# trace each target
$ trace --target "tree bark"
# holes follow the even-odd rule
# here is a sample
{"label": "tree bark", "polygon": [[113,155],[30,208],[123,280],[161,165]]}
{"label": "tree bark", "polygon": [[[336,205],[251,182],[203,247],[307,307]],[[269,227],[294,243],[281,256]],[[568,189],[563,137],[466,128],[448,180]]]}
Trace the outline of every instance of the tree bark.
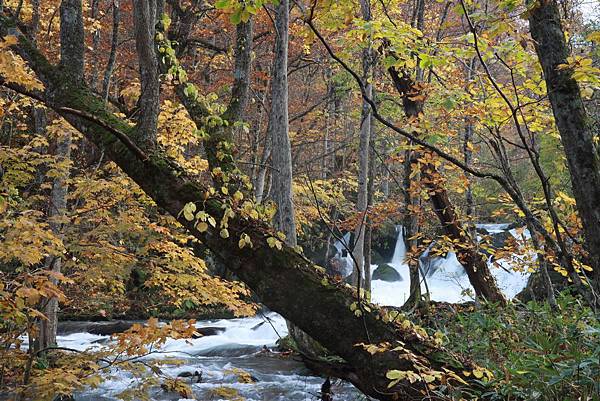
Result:
{"label": "tree bark", "polygon": [[571,70],[558,68],[561,64],[568,64],[569,51],[560,19],[560,13],[556,0],[540,0],[531,10],[529,16],[530,29],[544,74],[549,98],[565,152],[570,172],[573,191],[584,232],[586,249],[589,254],[590,264],[594,270],[594,286],[600,290],[600,156],[597,144],[594,140],[592,125],[584,106],[577,81],[573,78]]}
{"label": "tree bark", "polygon": [[[369,160],[372,117],[371,109],[368,103],[363,100],[362,105],[360,127],[358,181],[358,191],[357,196],[356,211],[359,217],[354,234],[354,245],[352,251],[354,260],[356,265],[353,274],[353,285],[358,286],[365,280],[364,274],[365,254],[364,250],[367,219],[368,195]],[[362,57],[363,79],[366,84],[366,90],[367,94],[371,99],[373,96],[372,75],[372,58],[371,39],[369,38],[366,47],[363,51]],[[360,0],[361,13],[364,21],[371,21],[371,9],[369,0]]]}
{"label": "tree bark", "polygon": [[112,29],[111,47],[107,64],[103,77],[102,96],[105,102],[108,101],[110,90],[110,84],[116,61],[117,51],[119,39],[120,13],[120,0],[113,0]]}
{"label": "tree bark", "polygon": [[289,136],[288,101],[288,82],[287,77],[288,55],[289,0],[281,0],[276,10],[275,25],[276,35],[271,87],[271,110],[268,129],[272,147],[272,165],[274,170],[272,188],[272,197],[277,207],[275,218],[275,227],[286,235],[286,244],[296,247],[297,241],[292,190],[292,167],[291,148]]}
{"label": "tree bark", "polygon": [[253,41],[253,21],[251,18],[248,22],[238,24],[236,30],[236,44],[234,54],[235,63],[234,68],[234,80],[229,107],[225,118],[232,123],[242,120],[248,99],[250,87],[251,67],[251,57]]}
{"label": "tree bark", "polygon": [[[365,291],[371,294],[372,288],[372,274],[371,270],[372,258],[372,242],[373,230],[372,219],[368,216],[366,224],[366,229],[364,245],[365,252],[364,265],[364,275],[365,279],[364,286]],[[368,171],[368,181],[367,190],[368,194],[367,203],[368,208],[372,207],[374,202],[375,174],[375,137],[376,135],[373,117],[371,114],[370,133],[369,164]]]}
{"label": "tree bark", "polygon": [[155,30],[155,25],[157,20],[156,11],[156,0],[134,0],[134,24],[136,48],[139,64],[139,69],[141,88],[141,92],[138,101],[138,125],[140,125],[138,132],[143,136],[140,140],[144,147],[153,148],[156,144],[157,126],[160,103],[159,93],[160,89],[158,62],[154,44]]}
{"label": "tree bark", "polygon": [[[474,214],[475,212],[473,192],[471,179],[469,179],[465,193],[465,199],[466,205],[465,212],[469,234],[471,238],[477,238],[477,234],[475,228]],[[465,125],[463,147],[464,164],[471,167],[473,156],[472,145],[474,130],[473,123],[466,118],[465,121]],[[477,58],[473,57],[467,67],[467,85],[472,82],[475,71]]]}
{"label": "tree bark", "polygon": [[[63,220],[66,214],[68,189],[69,170],[67,169],[54,179],[50,197],[50,204],[48,212],[49,226],[55,236],[63,238]],[[38,351],[56,345],[59,303],[57,298],[42,299],[43,311],[47,320],[41,320],[40,324]],[[59,163],[69,162],[71,158],[71,149],[72,139],[70,131],[65,133],[58,139],[55,154]],[[45,268],[57,273],[61,273],[62,263],[61,257],[47,257],[45,263]],[[54,285],[59,284],[55,278],[50,278]]]}
{"label": "tree bark", "polygon": [[82,4],[81,0],[62,0],[60,7],[60,41],[61,45],[60,50],[60,65],[72,78],[79,79],[83,79],[84,73],[84,45],[85,47],[82,8]]}
{"label": "tree bark", "polygon": [[[100,90],[99,83],[99,63],[93,63],[91,67],[90,78],[88,82],[91,87],[96,90]],[[91,19],[96,20],[99,18],[99,14],[101,2],[101,0],[91,0],[91,6],[90,15]],[[92,35],[92,45],[91,47],[95,54],[99,51],[98,47],[100,42],[100,34],[101,30],[97,29]]]}
{"label": "tree bark", "polygon": [[[84,32],[81,0],[63,0],[60,7],[60,22],[61,53],[60,67],[71,80],[82,83],[84,79]],[[62,220],[66,214],[69,173],[68,169],[55,178],[51,192],[48,214],[49,224],[52,231],[58,238],[63,236],[63,224]],[[38,344],[38,351],[56,345],[56,338],[59,306],[57,298],[44,298],[41,302],[46,319],[40,320],[40,326]],[[69,162],[71,157],[71,148],[72,140],[71,133],[67,131],[58,139],[55,154],[59,163]],[[60,257],[48,257],[45,262],[45,268],[57,273],[61,273],[62,261]],[[50,278],[54,285],[58,284],[55,278]]]}
{"label": "tree bark", "polygon": [[[419,261],[417,257],[419,242],[417,235],[419,231],[419,214],[421,200],[419,194],[420,190],[415,190],[412,185],[414,179],[417,183],[420,178],[420,172],[416,170],[415,162],[420,156],[419,152],[410,148],[414,143],[409,142],[409,148],[405,152],[404,169],[403,192],[405,203],[405,213],[402,230],[403,230],[403,237],[409,258],[407,261],[409,268],[410,290],[408,299],[403,307],[408,309],[416,307],[422,302],[421,281],[422,279],[419,270]],[[403,95],[403,102],[404,111],[407,118],[417,120],[423,108],[423,102],[410,99],[410,95]],[[411,25],[419,30],[423,30],[425,5],[423,0],[416,0],[411,21]],[[415,73],[415,82],[410,85],[421,82],[423,78],[423,71],[418,64],[418,58]],[[407,91],[413,92],[412,88]],[[414,91],[413,95],[418,93]]]}

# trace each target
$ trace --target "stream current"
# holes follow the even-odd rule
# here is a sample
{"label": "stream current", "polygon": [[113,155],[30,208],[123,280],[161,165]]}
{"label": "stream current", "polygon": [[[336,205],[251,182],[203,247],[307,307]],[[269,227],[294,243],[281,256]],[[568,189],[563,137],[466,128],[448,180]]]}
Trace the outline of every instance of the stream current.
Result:
{"label": "stream current", "polygon": [[[198,327],[220,328],[215,335],[206,336],[191,340],[168,340],[159,354],[150,355],[146,358],[178,358],[181,363],[161,367],[161,371],[170,377],[189,376],[184,378],[192,387],[196,400],[212,400],[217,401],[233,399],[217,395],[214,391],[224,386],[235,389],[242,398],[248,401],[297,401],[320,400],[319,393],[324,379],[311,374],[302,363],[289,356],[285,357],[273,351],[279,338],[288,334],[285,320],[275,312],[250,318],[201,321],[197,323]],[[424,293],[428,288],[431,300],[451,302],[464,302],[470,300],[472,291],[464,270],[457,260],[454,253],[450,252],[444,257],[433,258],[422,284]],[[372,282],[372,301],[382,305],[401,306],[409,295],[408,266],[404,263],[405,255],[404,241],[400,229],[393,257],[389,264],[401,275],[401,281],[391,282],[376,280]],[[114,368],[100,386],[75,395],[75,401],[116,401],[119,394],[137,384],[138,379],[123,371]],[[528,274],[514,271],[510,268],[517,259],[497,261],[496,265],[490,264],[490,269],[501,289],[508,298],[512,298],[526,286]],[[81,331],[71,325],[70,334],[58,336],[59,346],[82,350],[97,347],[111,339],[107,336],[100,336],[85,332],[86,322],[81,322]],[[334,401],[367,400],[365,396],[346,383],[333,382]],[[185,400],[158,387],[151,391],[151,399],[158,401],[180,401]],[[252,383],[240,382],[237,369],[241,369],[252,376]],[[506,229],[501,225],[486,225],[486,229],[491,232]],[[197,377],[191,377],[195,372],[202,373],[202,380],[196,384]],[[523,258],[517,254],[513,258]],[[519,237],[515,231],[512,236]]]}

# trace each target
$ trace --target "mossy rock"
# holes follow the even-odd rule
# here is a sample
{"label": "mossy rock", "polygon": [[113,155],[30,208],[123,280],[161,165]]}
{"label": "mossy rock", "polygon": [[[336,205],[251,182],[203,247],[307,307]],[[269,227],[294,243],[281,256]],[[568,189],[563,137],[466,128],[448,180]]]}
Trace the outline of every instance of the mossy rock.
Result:
{"label": "mossy rock", "polygon": [[379,227],[373,231],[372,244],[372,264],[381,264],[389,262],[392,259],[394,252],[398,235],[395,224],[388,222]]}
{"label": "mossy rock", "polygon": [[283,352],[288,351],[298,351],[298,347],[295,341],[290,335],[286,335],[286,336],[281,338],[276,342],[278,350]]}
{"label": "mossy rock", "polygon": [[388,282],[392,282],[403,281],[402,277],[391,265],[387,264],[380,264],[374,271],[372,275],[372,280],[380,280]]}

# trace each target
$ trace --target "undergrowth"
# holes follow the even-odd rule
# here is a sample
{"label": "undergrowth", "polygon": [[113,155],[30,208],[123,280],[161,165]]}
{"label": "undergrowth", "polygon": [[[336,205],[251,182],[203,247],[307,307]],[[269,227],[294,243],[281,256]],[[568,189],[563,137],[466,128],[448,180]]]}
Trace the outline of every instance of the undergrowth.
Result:
{"label": "undergrowth", "polygon": [[563,293],[558,299],[558,309],[554,310],[544,303],[513,304],[503,307],[488,305],[483,307],[469,306],[459,311],[444,308],[436,310],[435,317],[426,323],[432,330],[444,333],[448,348],[472,358],[479,364],[486,367],[494,373],[494,380],[489,387],[495,389],[485,394],[484,398],[492,400],[538,400],[543,401],[600,400],[600,323],[589,308],[585,307],[578,299]]}

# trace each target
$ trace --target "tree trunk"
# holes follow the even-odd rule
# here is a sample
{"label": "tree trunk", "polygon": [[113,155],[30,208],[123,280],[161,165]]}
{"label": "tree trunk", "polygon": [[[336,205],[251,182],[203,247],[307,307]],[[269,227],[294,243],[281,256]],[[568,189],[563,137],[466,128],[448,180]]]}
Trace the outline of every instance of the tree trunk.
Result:
{"label": "tree trunk", "polygon": [[[373,234],[372,219],[368,217],[366,224],[366,229],[364,245],[364,252],[365,256],[364,261],[364,275],[365,279],[364,286],[365,291],[371,294],[372,286],[372,274],[371,270],[372,258],[372,238]],[[371,114],[370,133],[369,164],[368,184],[367,189],[368,195],[367,204],[369,208],[373,206],[374,200],[375,163],[375,129],[373,117]]]}
{"label": "tree trunk", "polygon": [[[368,103],[363,100],[362,105],[360,128],[359,155],[358,180],[358,191],[357,196],[356,211],[359,217],[354,234],[353,258],[356,265],[353,274],[353,285],[360,286],[364,279],[364,269],[365,255],[364,248],[367,219],[368,195],[369,160],[372,117],[371,109]],[[372,58],[371,39],[369,38],[366,47],[363,51],[362,57],[363,79],[366,84],[366,92],[370,99],[373,97],[372,75]],[[360,0],[362,17],[364,21],[371,21],[371,9],[369,0]]]}
{"label": "tree trunk", "polygon": [[103,77],[102,92],[102,97],[106,103],[108,101],[110,90],[110,84],[115,65],[119,38],[120,14],[120,7],[119,0],[113,0],[112,29],[111,47],[107,64]]}
{"label": "tree trunk", "polygon": [[[477,235],[475,228],[474,213],[475,213],[473,192],[471,178],[469,179],[465,193],[465,198],[466,208],[465,212],[467,223],[468,231],[471,238],[476,239]],[[473,157],[473,143],[472,145],[474,130],[473,124],[467,117],[465,120],[465,126],[463,146],[463,152],[464,162],[466,166],[471,166]],[[473,57],[467,67],[467,85],[472,82],[476,66],[477,58]]]}
{"label": "tree trunk", "polygon": [[251,67],[251,59],[253,40],[253,21],[251,18],[248,22],[238,24],[236,28],[236,42],[234,54],[234,80],[230,102],[227,112],[224,116],[230,123],[234,123],[243,119],[246,106],[248,99],[250,87]]}
{"label": "tree trunk", "polygon": [[[66,213],[67,203],[69,171],[67,167],[67,170],[61,172],[60,176],[56,177],[54,180],[50,198],[50,204],[48,213],[49,225],[55,236],[63,238],[63,220]],[[42,299],[43,308],[43,312],[47,320],[40,320],[40,326],[38,350],[43,350],[56,344],[59,305],[56,298]],[[55,155],[60,163],[70,162],[72,138],[70,132],[65,132],[57,141],[57,143]],[[57,273],[61,273],[62,261],[61,257],[46,257],[45,268]],[[54,285],[58,284],[56,279],[50,278]]]}
{"label": "tree trunk", "polygon": [[[97,91],[100,89],[99,84],[99,64],[94,62],[91,68],[89,83],[90,87]],[[100,10],[101,0],[91,0],[90,13],[90,18],[93,20],[98,20]],[[100,39],[100,34],[101,30],[97,29],[92,35],[92,45],[91,47],[94,53],[98,53],[99,49]]]}
{"label": "tree trunk", "polygon": [[[419,245],[419,241],[416,237],[419,231],[419,217],[418,215],[421,201],[418,188],[416,191],[412,186],[413,179],[418,182],[421,174],[416,170],[416,161],[420,156],[419,152],[410,148],[413,144],[409,141],[409,148],[405,152],[404,170],[403,191],[406,207],[402,230],[406,249],[409,257],[407,261],[409,268],[410,290],[408,299],[403,307],[406,308],[413,308],[418,306],[422,302],[421,283],[421,275],[419,271],[419,262],[417,255]],[[415,101],[408,99],[409,96],[403,96],[403,104],[406,117],[410,119],[418,119],[423,107],[423,101]],[[416,0],[411,21],[412,26],[420,30],[423,30],[425,5],[423,0]],[[421,82],[423,77],[423,71],[420,67],[417,58],[417,64],[415,74],[415,83]]]}
{"label": "tree trunk", "polygon": [[139,64],[139,69],[141,88],[141,92],[138,101],[138,118],[139,132],[143,137],[139,138],[144,147],[151,148],[156,145],[157,127],[160,99],[159,95],[160,87],[158,61],[154,44],[156,17],[156,0],[134,0],[134,24],[136,48]]}
{"label": "tree trunk", "polygon": [[[289,0],[282,0],[277,7],[275,21],[276,34],[271,84],[271,111],[269,121],[268,135],[271,141],[272,176],[272,198],[278,208],[274,218],[274,228],[286,235],[285,244],[293,249],[297,244],[297,239],[292,184],[292,166],[291,147],[289,137],[288,94],[288,40],[289,18]],[[298,349],[302,354],[316,357],[323,353],[322,347],[299,327],[289,320],[286,320],[289,334],[295,342]]]}
{"label": "tree trunk", "polygon": [[85,49],[82,8],[82,4],[81,0],[62,0],[60,7],[60,42],[61,46],[60,51],[60,66],[73,78],[82,80],[84,75],[84,55]]}
{"label": "tree trunk", "polygon": [[572,76],[572,70],[557,68],[563,64],[568,64],[569,51],[560,19],[560,13],[556,0],[541,0],[530,10],[529,23],[537,54],[543,69],[548,95],[565,152],[570,172],[573,191],[584,231],[586,249],[589,253],[590,263],[594,270],[595,287],[600,290],[600,156],[597,144],[594,140],[591,122],[586,112],[577,82]]}
{"label": "tree trunk", "polygon": [[268,164],[271,157],[271,147],[272,149],[271,138],[267,132],[267,136],[260,161],[260,164],[255,183],[254,193],[257,203],[262,203],[265,197],[265,193],[266,181],[268,170],[272,167]]}
{"label": "tree trunk", "polygon": [[275,22],[276,35],[271,87],[271,110],[269,122],[269,134],[272,146],[272,166],[274,170],[272,188],[272,197],[277,207],[275,218],[275,227],[286,235],[286,245],[293,247],[297,245],[296,229],[292,189],[292,168],[291,147],[289,137],[288,102],[288,82],[287,78],[288,50],[289,0],[282,0],[277,7]]}
{"label": "tree trunk", "polygon": [[[63,0],[60,7],[60,22],[61,52],[60,67],[70,79],[76,82],[83,82],[84,74],[84,35],[82,9],[82,0]],[[48,214],[49,224],[52,231],[57,237],[62,237],[63,225],[62,220],[65,216],[67,203],[69,171],[65,170],[54,180],[51,192]],[[54,298],[44,298],[41,302],[46,319],[40,320],[40,326],[38,344],[38,350],[42,350],[55,345],[58,320],[58,300]],[[71,146],[72,142],[71,133],[67,131],[58,139],[55,154],[59,163],[69,162],[71,157]],[[47,257],[44,268],[60,273],[62,262],[61,257]],[[52,283],[57,284],[56,279],[51,278]]]}

